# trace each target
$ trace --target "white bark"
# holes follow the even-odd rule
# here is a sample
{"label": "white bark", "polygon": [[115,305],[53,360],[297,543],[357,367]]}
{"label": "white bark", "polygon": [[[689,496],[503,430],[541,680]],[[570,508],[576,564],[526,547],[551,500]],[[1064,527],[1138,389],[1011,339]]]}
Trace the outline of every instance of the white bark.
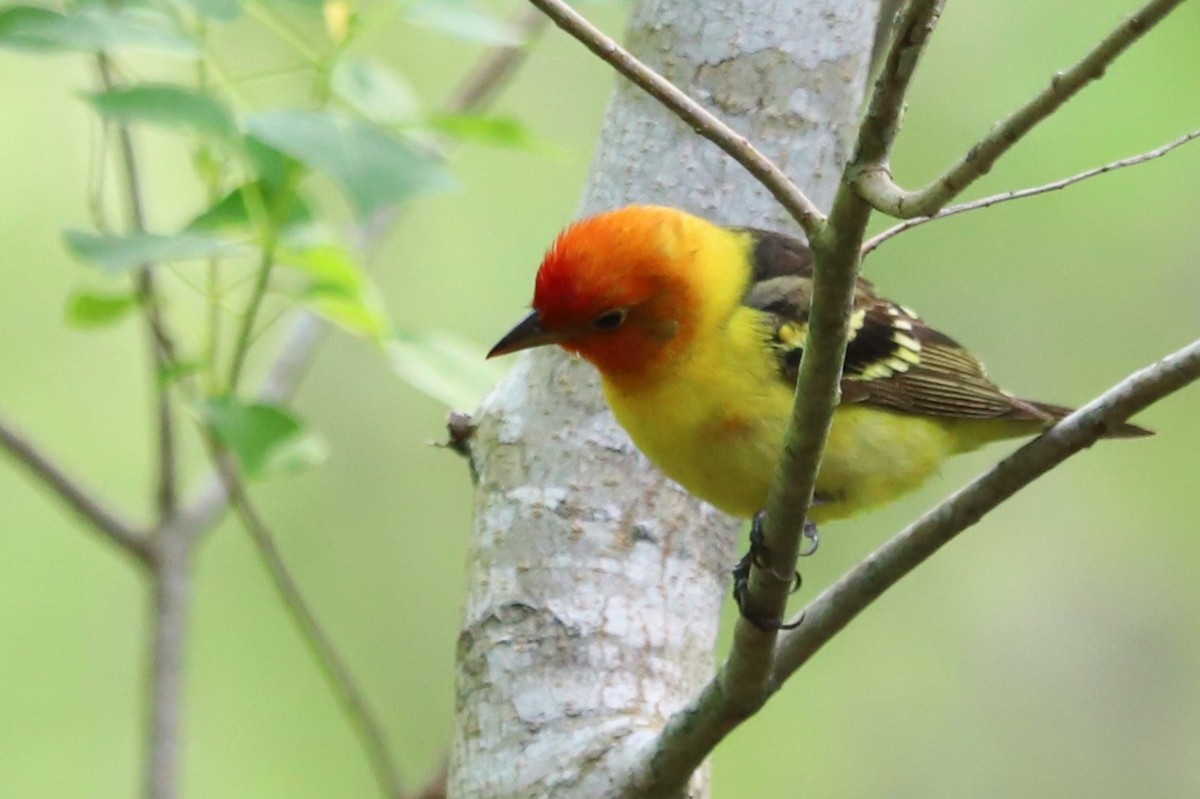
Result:
{"label": "white bark", "polygon": [[[448,790],[453,799],[537,797],[609,798],[669,716],[692,698],[712,673],[719,613],[738,548],[738,523],[687,496],[639,455],[605,409],[592,368],[552,351],[524,355],[479,412],[471,459],[478,481],[465,621],[458,648],[457,714]],[[792,176],[823,209],[829,206],[857,121],[876,22],[873,0],[645,0],[635,6],[627,35],[632,51],[750,138]],[[610,104],[582,210],[586,214],[639,201],[675,205],[726,223],[797,230],[753,179],[716,147],[695,135],[634,86],[621,82]],[[688,796],[707,797],[707,774],[694,777]]]}

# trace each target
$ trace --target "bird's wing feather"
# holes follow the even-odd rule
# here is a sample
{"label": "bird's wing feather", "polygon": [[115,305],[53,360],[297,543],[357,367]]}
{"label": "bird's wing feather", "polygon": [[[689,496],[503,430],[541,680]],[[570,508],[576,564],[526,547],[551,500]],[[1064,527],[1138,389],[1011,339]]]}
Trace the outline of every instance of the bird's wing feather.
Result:
{"label": "bird's wing feather", "polygon": [[[841,386],[843,403],[860,403],[916,414],[956,418],[1052,421],[1056,417],[1035,405],[1004,392],[991,381],[980,362],[957,342],[925,324],[913,311],[876,295],[873,287],[865,281],[858,282]],[[763,313],[764,332],[777,356],[781,379],[794,386],[807,331],[812,292],[811,255],[805,243],[781,234],[752,230],[754,277],[742,303]]]}

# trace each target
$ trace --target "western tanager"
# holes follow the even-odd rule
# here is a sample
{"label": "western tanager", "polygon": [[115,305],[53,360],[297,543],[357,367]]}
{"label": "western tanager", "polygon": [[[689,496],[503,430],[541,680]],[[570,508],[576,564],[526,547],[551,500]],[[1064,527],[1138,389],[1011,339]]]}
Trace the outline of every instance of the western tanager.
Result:
{"label": "western tanager", "polygon": [[[764,507],[788,421],[804,342],[812,289],[812,256],[806,244],[787,235],[749,228],[726,228],[670,207],[632,206],[579,221],[560,235],[545,256],[537,275],[531,313],[498,342],[488,357],[553,343],[592,362],[601,374],[604,393],[616,417],[642,451],[669,476],[695,495],[734,515],[751,516]],[[1018,398],[995,386],[976,357],[950,338],[925,324],[912,310],[877,295],[869,282],[858,282],[838,404],[818,476],[811,518],[815,523],[846,517],[917,488],[948,457],[999,439],[1035,434],[1070,412],[1068,408]],[[1110,431],[1112,436],[1139,436],[1150,432],[1126,423]]]}

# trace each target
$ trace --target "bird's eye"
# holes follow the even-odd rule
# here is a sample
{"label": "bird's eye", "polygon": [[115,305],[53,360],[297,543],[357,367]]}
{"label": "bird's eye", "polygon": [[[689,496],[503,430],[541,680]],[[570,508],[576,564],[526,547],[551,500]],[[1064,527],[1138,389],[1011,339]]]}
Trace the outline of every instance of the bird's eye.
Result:
{"label": "bird's eye", "polygon": [[613,309],[602,314],[593,321],[593,327],[599,330],[606,331],[616,330],[624,321],[626,317],[626,309]]}

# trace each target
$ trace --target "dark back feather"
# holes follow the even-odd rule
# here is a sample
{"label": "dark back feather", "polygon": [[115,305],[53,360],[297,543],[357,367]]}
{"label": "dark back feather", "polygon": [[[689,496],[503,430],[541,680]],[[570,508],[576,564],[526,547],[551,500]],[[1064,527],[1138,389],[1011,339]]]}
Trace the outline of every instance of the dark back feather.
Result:
{"label": "dark back feather", "polygon": [[[930,327],[911,310],[877,295],[872,284],[860,279],[857,289],[841,386],[843,403],[861,403],[913,414],[959,418],[1028,420],[1051,423],[1056,417],[1034,403],[1016,398],[999,388],[988,377],[981,362],[951,338]],[[795,385],[810,312],[812,291],[812,255],[805,243],[784,234],[748,229],[753,241],[754,279],[742,302],[764,313],[765,333],[778,358],[781,379]]]}

